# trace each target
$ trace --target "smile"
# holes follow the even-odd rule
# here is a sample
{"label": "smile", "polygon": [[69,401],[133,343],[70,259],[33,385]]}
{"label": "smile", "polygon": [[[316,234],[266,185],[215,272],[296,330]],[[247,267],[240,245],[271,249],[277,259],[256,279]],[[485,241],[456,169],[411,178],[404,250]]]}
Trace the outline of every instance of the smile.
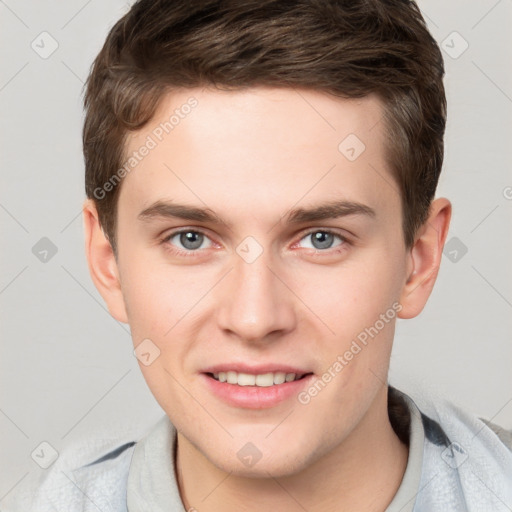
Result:
{"label": "smile", "polygon": [[291,382],[302,378],[307,374],[302,374],[279,372],[270,372],[256,375],[247,373],[232,371],[209,373],[214,379],[220,382],[241,386],[250,386],[267,387],[282,384],[286,382]]}
{"label": "smile", "polygon": [[295,399],[302,390],[312,383],[315,377],[313,373],[299,373],[279,371],[259,373],[249,373],[228,370],[220,371],[202,372],[201,378],[207,388],[216,398],[233,407],[243,409],[268,409],[283,403],[295,403],[290,401]]}

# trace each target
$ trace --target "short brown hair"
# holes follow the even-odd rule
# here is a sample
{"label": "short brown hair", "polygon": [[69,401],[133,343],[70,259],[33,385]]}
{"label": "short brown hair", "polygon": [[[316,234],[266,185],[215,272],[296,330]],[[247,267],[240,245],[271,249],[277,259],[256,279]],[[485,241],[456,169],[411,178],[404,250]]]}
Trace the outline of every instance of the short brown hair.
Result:
{"label": "short brown hair", "polygon": [[94,62],[87,80],[84,102],[86,113],[83,134],[86,195],[95,200],[101,225],[115,252],[116,211],[121,183],[98,199],[96,192],[119,170],[123,160],[126,135],[131,131],[141,129],[153,116],[163,95],[173,89],[209,86],[233,90],[255,86],[298,87],[321,91],[345,98],[355,98],[374,93],[383,101],[385,129],[387,140],[386,158],[401,195],[403,232],[406,246],[411,248],[418,228],[426,222],[443,162],[443,139],[446,121],[446,101],[443,83],[444,65],[440,49],[428,30],[416,2],[406,0],[193,0],[138,0],[110,31],[104,45]]}

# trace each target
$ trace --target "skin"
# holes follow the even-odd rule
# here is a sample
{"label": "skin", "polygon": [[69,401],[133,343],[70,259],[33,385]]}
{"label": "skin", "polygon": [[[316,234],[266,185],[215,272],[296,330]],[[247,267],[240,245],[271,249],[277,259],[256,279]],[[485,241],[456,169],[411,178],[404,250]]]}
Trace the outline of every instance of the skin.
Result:
{"label": "skin", "polygon": [[[233,92],[203,89],[178,90],[164,97],[152,122],[126,140],[127,155],[141,146],[154,128],[194,95],[199,104],[124,178],[118,203],[117,260],[101,229],[93,200],[84,202],[86,250],[91,276],[114,318],[130,325],[134,346],[149,337],[161,353],[148,367],[139,363],[150,390],[178,430],[177,476],[184,505],[204,512],[245,510],[384,511],[397,491],[406,468],[408,449],[395,435],[387,416],[387,377],[396,316],[305,406],[293,397],[271,408],[255,410],[230,406],[211,393],[199,375],[206,366],[227,361],[286,363],[308,369],[320,377],[367,327],[371,326],[395,303],[401,304],[400,318],[413,318],[422,311],[436,279],[451,216],[451,204],[445,197],[434,200],[428,221],[418,232],[413,248],[404,247],[400,198],[386,162],[382,105],[375,96],[347,100],[308,90],[259,88]],[[361,214],[288,226],[283,218],[291,208],[306,207],[341,198],[362,203],[376,210],[375,219]],[[171,218],[138,219],[140,212],[159,199],[209,208],[226,221],[225,225]],[[353,132],[367,147],[352,163],[337,149],[341,141]],[[166,239],[174,230],[185,227],[205,233],[200,249],[189,249],[178,236]],[[248,264],[235,250],[248,235],[255,239],[264,252]],[[261,460],[246,468],[236,454],[249,441],[259,449]],[[335,230],[331,247],[316,249],[310,231]],[[173,253],[173,248],[193,254],[189,257]]]}

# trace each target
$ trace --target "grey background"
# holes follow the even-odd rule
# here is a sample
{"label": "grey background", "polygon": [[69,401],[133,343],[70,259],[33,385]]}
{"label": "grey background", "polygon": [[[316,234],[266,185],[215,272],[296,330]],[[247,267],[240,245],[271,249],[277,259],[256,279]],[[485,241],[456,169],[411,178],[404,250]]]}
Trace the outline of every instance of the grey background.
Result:
{"label": "grey background", "polygon": [[[129,7],[122,1],[0,1],[1,41],[0,101],[1,159],[0,220],[2,239],[0,286],[0,315],[2,335],[0,417],[0,500],[36,469],[31,453],[45,440],[58,451],[88,436],[129,438],[144,433],[163,413],[147,388],[135,359],[128,328],[112,320],[89,276],[84,253],[81,205],[84,198],[83,161],[81,151],[82,85],[110,27]],[[389,381],[422,402],[421,387],[508,428],[512,428],[512,280],[510,263],[512,251],[512,66],[512,0],[461,1],[419,0],[434,37],[443,45],[447,71],[446,82],[449,107],[445,162],[437,194],[451,199],[454,210],[447,246],[434,292],[419,318],[398,322]],[[49,239],[58,252],[53,253],[45,238]],[[53,54],[47,55],[55,42],[59,45]],[[40,250],[49,249],[44,262]]]}

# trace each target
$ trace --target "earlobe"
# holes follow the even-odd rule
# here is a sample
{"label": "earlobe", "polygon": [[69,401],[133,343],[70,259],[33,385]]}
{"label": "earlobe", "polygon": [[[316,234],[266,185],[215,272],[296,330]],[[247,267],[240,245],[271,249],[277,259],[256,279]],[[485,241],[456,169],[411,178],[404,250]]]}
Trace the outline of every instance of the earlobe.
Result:
{"label": "earlobe", "polygon": [[402,309],[398,315],[399,318],[412,318],[418,315],[423,309],[431,293],[437,277],[441,261],[443,249],[451,218],[451,202],[445,198],[439,198],[432,202],[428,219],[418,232],[416,241],[408,256],[410,269],[407,280],[403,287],[400,299]]}
{"label": "earlobe", "polygon": [[124,299],[122,293],[118,265],[110,243],[105,235],[99,222],[97,210],[93,200],[88,199],[84,202],[83,209],[83,214],[85,241],[85,248],[89,271],[92,279],[95,285],[105,302],[111,315],[117,320],[121,322],[128,323]]}

